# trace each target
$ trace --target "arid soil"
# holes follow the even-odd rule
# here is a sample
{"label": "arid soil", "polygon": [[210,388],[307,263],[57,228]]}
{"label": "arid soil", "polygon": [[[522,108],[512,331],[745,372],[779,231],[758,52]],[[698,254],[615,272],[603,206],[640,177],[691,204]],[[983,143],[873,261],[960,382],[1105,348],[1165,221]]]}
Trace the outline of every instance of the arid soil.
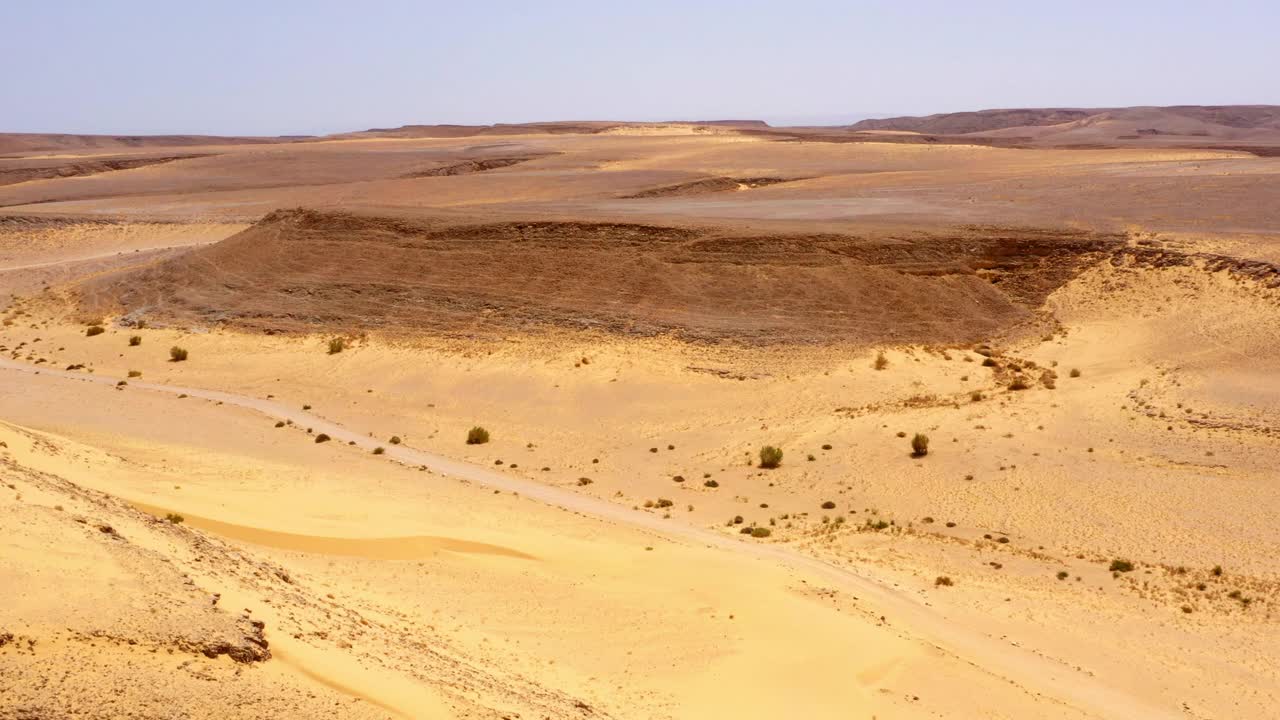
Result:
{"label": "arid soil", "polygon": [[[0,186],[0,642],[0,718],[172,718],[1270,718],[1280,700],[1280,487],[1280,157],[1205,147],[1020,148],[955,142],[835,141],[734,122],[399,128],[311,140],[102,143],[62,140],[49,167],[90,167],[101,151],[139,165]],[[39,149],[0,159],[0,171],[34,165]],[[777,468],[760,467],[763,445],[783,449]],[[489,430],[488,443],[465,442],[473,426]]]}

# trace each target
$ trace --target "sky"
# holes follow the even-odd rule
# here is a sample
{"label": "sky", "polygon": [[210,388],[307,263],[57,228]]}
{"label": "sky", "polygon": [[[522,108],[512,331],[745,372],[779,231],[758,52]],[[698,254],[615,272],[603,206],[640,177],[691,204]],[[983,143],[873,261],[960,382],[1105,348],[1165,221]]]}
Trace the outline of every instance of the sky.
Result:
{"label": "sky", "polygon": [[357,0],[226,0],[202,2],[175,0],[0,0],[0,132],[279,134],[316,134],[411,124],[592,120],[763,119],[776,124],[839,123],[867,117],[1013,107],[1091,107],[1186,104],[1280,104],[1280,1],[1127,0],[842,2],[838,0],[561,2]]}

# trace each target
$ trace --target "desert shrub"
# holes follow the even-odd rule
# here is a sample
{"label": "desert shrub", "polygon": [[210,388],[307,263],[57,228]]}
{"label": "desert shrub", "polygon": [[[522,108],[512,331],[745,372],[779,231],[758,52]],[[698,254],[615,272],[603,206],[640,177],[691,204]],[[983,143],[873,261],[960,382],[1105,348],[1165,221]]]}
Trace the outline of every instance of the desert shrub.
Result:
{"label": "desert shrub", "polygon": [[763,538],[771,536],[771,530],[766,527],[756,527],[751,529],[751,536],[758,538]]}
{"label": "desert shrub", "polygon": [[911,440],[912,455],[916,457],[922,457],[928,454],[929,438],[925,435],[920,433],[916,433]]}
{"label": "desert shrub", "polygon": [[331,440],[330,436],[324,433],[321,433],[315,436],[315,443],[320,443],[327,442]]}
{"label": "desert shrub", "polygon": [[669,499],[663,498],[659,498],[656,503],[657,507],[662,508],[672,507],[674,503]]}
{"label": "desert shrub", "polygon": [[1009,386],[1009,390],[1024,390],[1030,388],[1027,379],[1023,376],[1019,375],[1014,377]]}
{"label": "desert shrub", "polygon": [[1114,559],[1109,566],[1109,570],[1113,572],[1129,572],[1135,569],[1132,562],[1121,559]]}
{"label": "desert shrub", "polygon": [[970,398],[972,402],[979,402],[983,400],[984,396],[982,392],[975,390],[970,394]]}
{"label": "desert shrub", "polygon": [[709,479],[704,481],[704,487],[715,488],[719,487],[719,482],[713,479]]}
{"label": "desert shrub", "polygon": [[175,513],[169,513],[165,515],[165,520],[172,524],[181,524],[185,519],[182,515]]}
{"label": "desert shrub", "polygon": [[987,367],[993,367],[997,366],[997,362],[991,357],[987,357],[982,361],[982,366]]}
{"label": "desert shrub", "polygon": [[393,436],[389,439],[389,443],[393,445],[397,445],[401,444],[402,440],[399,436]]}
{"label": "desert shrub", "polygon": [[188,351],[185,349],[178,346],[172,346],[169,352],[170,356],[172,362],[179,362],[186,361],[188,357]]}
{"label": "desert shrub", "polygon": [[874,521],[868,518],[865,525],[868,528],[874,530],[882,530],[887,528],[891,525],[889,522],[882,519]]}
{"label": "desert shrub", "polygon": [[1077,378],[1081,376],[1081,370],[1074,368],[1069,371],[1069,376],[1073,378]]}
{"label": "desert shrub", "polygon": [[743,524],[744,520],[743,516],[738,515],[733,518],[732,523],[735,524]]}
{"label": "desert shrub", "polygon": [[142,340],[141,336],[134,335],[129,338],[129,346],[138,346],[141,344]]}
{"label": "desert shrub", "polygon": [[129,370],[127,373],[127,377],[132,378],[141,377],[142,372],[137,370]]}
{"label": "desert shrub", "polygon": [[811,462],[815,461],[816,457],[812,454],[808,454],[807,456],[807,460]]}
{"label": "desert shrub", "polygon": [[677,483],[681,483],[685,482],[685,478],[681,475],[677,475],[673,476],[672,480]]}
{"label": "desert shrub", "polygon": [[783,451],[779,448],[772,446],[764,446],[759,450],[760,463],[760,467],[769,469],[776,468],[780,465],[783,457]]}
{"label": "desert shrub", "polygon": [[484,428],[480,426],[475,426],[468,431],[466,442],[468,445],[484,444],[490,441],[490,433]]}
{"label": "desert shrub", "polygon": [[283,421],[278,421],[275,423],[275,427],[278,428],[284,427],[286,423]]}
{"label": "desert shrub", "polygon": [[336,354],[342,352],[345,348],[345,339],[338,337],[329,339],[328,344],[328,354]]}
{"label": "desert shrub", "polygon": [[935,587],[949,587],[954,584],[951,578],[947,576],[938,576],[935,580]]}
{"label": "desert shrub", "polygon": [[830,450],[832,449],[832,445],[828,444],[823,444],[822,447],[823,450]]}
{"label": "desert shrub", "polygon": [[588,477],[580,477],[576,483],[580,486],[585,486],[589,485],[593,483],[592,479]]}
{"label": "desert shrub", "polygon": [[377,455],[381,455],[385,453],[385,447],[379,446],[374,448],[371,454]]}
{"label": "desert shrub", "polygon": [[748,526],[743,526],[745,527],[740,528],[739,533],[745,535],[749,535],[753,533],[753,528]]}
{"label": "desert shrub", "polygon": [[1215,577],[1219,577],[1223,575],[1223,568],[1219,565],[1215,565],[1211,571]]}
{"label": "desert shrub", "polygon": [[873,366],[875,370],[883,370],[888,367],[889,361],[883,352],[879,352],[875,360]]}
{"label": "desert shrub", "polygon": [[1058,580],[1066,580],[1069,576],[1069,572],[1065,571],[1059,571],[1056,576]]}
{"label": "desert shrub", "polygon": [[821,509],[833,509],[837,506],[833,501],[827,500],[829,501],[824,501],[821,505]]}
{"label": "desert shrub", "polygon": [[92,337],[101,334],[105,332],[105,328],[100,325],[90,325],[86,330],[86,336]]}

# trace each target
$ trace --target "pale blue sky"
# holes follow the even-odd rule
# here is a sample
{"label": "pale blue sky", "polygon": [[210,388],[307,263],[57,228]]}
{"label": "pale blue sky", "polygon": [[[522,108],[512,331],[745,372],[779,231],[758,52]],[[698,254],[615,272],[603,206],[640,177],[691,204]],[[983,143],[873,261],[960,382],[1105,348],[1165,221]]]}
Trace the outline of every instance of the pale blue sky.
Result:
{"label": "pale blue sky", "polygon": [[1194,2],[1187,0],[896,2],[805,0],[778,2],[563,1],[413,2],[406,0],[286,1],[0,0],[0,131],[265,134],[320,133],[413,123],[480,123],[567,119],[685,119],[758,118],[780,122],[885,114],[917,114],[996,107],[1280,103],[1280,0]]}

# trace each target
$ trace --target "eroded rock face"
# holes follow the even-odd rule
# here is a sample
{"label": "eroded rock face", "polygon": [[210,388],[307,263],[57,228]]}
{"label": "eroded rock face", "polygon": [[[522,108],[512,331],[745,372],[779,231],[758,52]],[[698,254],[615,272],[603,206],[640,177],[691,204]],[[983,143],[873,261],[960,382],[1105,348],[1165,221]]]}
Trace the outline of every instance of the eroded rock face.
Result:
{"label": "eroded rock face", "polygon": [[1046,295],[1125,242],[1122,236],[1069,230],[1045,231],[966,226],[949,232],[861,235],[833,233],[747,234],[727,230],[628,223],[540,221],[462,224],[296,210],[275,212],[242,234],[151,267],[84,284],[81,301],[93,312],[127,313],[143,308],[158,322],[221,323],[257,331],[292,332],[358,328],[446,335],[585,328],[632,336],[669,335],[696,342],[783,343],[971,342],[991,337],[1028,322]]}

